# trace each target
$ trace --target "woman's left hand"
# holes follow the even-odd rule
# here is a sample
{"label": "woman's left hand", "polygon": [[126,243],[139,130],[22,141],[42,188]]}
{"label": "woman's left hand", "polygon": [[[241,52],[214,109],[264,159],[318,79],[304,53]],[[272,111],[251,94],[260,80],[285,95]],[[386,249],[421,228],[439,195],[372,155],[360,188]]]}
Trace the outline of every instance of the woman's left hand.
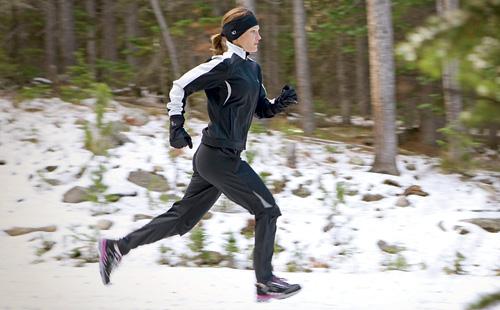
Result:
{"label": "woman's left hand", "polygon": [[280,95],[275,99],[275,104],[277,104],[283,109],[293,104],[297,104],[298,102],[298,98],[295,90],[292,86],[286,85],[285,85],[282,90]]}

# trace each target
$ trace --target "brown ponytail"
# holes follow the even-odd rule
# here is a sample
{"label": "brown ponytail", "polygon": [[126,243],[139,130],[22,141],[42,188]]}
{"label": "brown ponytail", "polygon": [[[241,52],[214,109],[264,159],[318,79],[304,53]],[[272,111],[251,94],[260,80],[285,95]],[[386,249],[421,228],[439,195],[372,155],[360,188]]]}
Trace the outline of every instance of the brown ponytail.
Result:
{"label": "brown ponytail", "polygon": [[[227,23],[231,22],[231,21],[246,15],[254,14],[250,10],[244,7],[238,7],[230,10],[223,16],[221,24],[221,28]],[[220,55],[227,51],[226,38],[219,33],[212,36],[211,39],[212,45],[211,50],[214,55]]]}
{"label": "brown ponytail", "polygon": [[212,51],[214,55],[221,55],[226,51],[227,51],[226,39],[222,37],[223,36],[219,33],[220,34],[216,34],[211,37],[212,47],[210,50]]}

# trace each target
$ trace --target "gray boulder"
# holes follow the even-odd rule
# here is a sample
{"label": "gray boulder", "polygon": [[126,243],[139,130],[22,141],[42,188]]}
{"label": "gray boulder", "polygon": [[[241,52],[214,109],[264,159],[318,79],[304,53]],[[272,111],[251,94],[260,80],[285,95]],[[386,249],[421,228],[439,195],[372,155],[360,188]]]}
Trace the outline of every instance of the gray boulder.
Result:
{"label": "gray boulder", "polygon": [[364,201],[369,202],[378,201],[384,198],[386,198],[385,197],[379,194],[365,194],[362,199]]}
{"label": "gray boulder", "polygon": [[466,222],[474,224],[491,233],[496,233],[500,231],[500,218],[477,218],[473,219],[469,219],[463,220],[461,221]]}
{"label": "gray boulder", "polygon": [[311,194],[310,190],[309,190],[301,184],[300,183],[299,187],[293,190],[292,191],[293,194],[302,198],[304,198],[310,196]]}
{"label": "gray boulder", "polygon": [[424,197],[429,195],[427,192],[423,191],[421,187],[417,185],[413,185],[409,187],[404,191],[403,195],[407,196],[412,195],[424,196]]}
{"label": "gray boulder", "polygon": [[200,265],[218,266],[224,259],[224,257],[221,253],[214,251],[203,251],[199,256],[197,260],[195,261]]}
{"label": "gray boulder", "polygon": [[100,230],[106,230],[110,229],[113,224],[113,222],[109,220],[101,219],[96,223],[95,227]]}
{"label": "gray boulder", "polygon": [[389,179],[385,179],[387,180],[384,180],[383,184],[384,184],[397,187],[401,187],[401,185],[397,182],[393,180]]}
{"label": "gray boulder", "polygon": [[410,206],[411,203],[410,203],[406,197],[400,197],[396,202],[396,206],[401,207],[406,207]]}
{"label": "gray boulder", "polygon": [[157,174],[153,172],[149,172],[141,170],[137,170],[139,171],[134,171],[129,174],[127,180],[137,185],[148,189],[149,190],[159,192],[167,192],[170,188],[167,180],[164,176]]}
{"label": "gray boulder", "polygon": [[75,186],[64,194],[63,198],[63,202],[70,203],[78,203],[83,202],[88,200],[89,194],[88,189],[80,186]]}
{"label": "gray boulder", "polygon": [[364,160],[360,157],[359,156],[356,156],[352,157],[349,161],[350,164],[361,166],[365,165],[365,164]]}
{"label": "gray boulder", "polygon": [[384,252],[391,254],[396,254],[402,251],[406,250],[406,248],[401,246],[395,245],[391,245],[386,242],[382,240],[380,240],[377,242],[377,246]]}

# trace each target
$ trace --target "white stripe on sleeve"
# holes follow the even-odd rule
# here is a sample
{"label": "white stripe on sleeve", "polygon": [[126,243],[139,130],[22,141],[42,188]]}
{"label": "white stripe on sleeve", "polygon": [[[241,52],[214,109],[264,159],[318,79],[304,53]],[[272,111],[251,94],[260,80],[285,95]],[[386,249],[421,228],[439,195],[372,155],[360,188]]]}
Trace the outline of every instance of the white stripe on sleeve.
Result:
{"label": "white stripe on sleeve", "polygon": [[184,88],[190,83],[204,74],[209,72],[219,64],[225,60],[229,56],[225,54],[224,56],[215,57],[208,62],[201,64],[187,72],[183,76],[177,80],[173,82],[173,86],[169,94],[170,102],[166,105],[169,110],[169,116],[182,114],[183,108],[183,100],[185,93]]}

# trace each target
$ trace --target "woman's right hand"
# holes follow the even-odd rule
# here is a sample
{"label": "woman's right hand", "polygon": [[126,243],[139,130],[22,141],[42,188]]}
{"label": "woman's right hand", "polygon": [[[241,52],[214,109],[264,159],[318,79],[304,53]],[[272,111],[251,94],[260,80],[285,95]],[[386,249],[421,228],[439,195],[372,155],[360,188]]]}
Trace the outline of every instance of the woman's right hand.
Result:
{"label": "woman's right hand", "polygon": [[169,141],[171,146],[178,149],[188,146],[191,148],[193,147],[192,143],[192,139],[186,131],[183,126],[185,121],[183,115],[171,115],[170,118],[170,134]]}

